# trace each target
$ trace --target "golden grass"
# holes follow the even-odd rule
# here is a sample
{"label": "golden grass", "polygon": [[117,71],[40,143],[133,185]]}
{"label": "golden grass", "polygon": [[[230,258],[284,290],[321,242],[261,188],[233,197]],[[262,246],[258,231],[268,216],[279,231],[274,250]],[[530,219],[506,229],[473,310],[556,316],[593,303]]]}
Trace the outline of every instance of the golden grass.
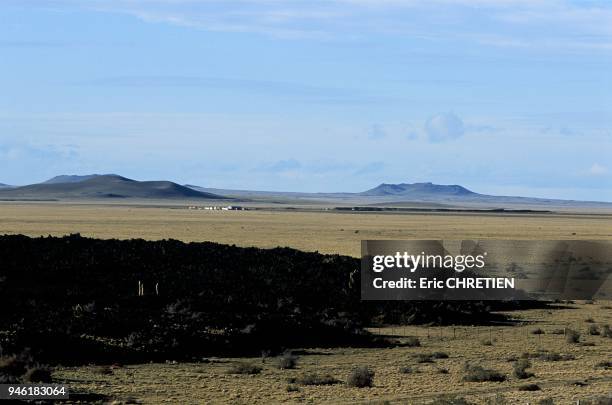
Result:
{"label": "golden grass", "polygon": [[186,206],[169,207],[149,206],[125,206],[106,204],[14,203],[0,202],[0,234],[61,235],[78,232],[85,236],[104,238],[142,238],[151,240],[169,238],[187,241],[210,241],[247,246],[269,247],[288,246],[303,250],[359,256],[361,239],[478,239],[482,238],[505,239],[610,239],[612,235],[612,215],[566,214],[478,214],[432,213],[392,214],[313,212],[267,210],[226,212],[218,212],[186,210]]}

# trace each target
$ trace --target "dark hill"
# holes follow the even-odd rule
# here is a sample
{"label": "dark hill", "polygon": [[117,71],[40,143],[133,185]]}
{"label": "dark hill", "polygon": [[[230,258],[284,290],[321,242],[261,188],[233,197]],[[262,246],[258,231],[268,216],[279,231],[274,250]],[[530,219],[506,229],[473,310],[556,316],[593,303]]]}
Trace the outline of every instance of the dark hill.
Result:
{"label": "dark hill", "polygon": [[71,183],[75,183],[85,181],[96,177],[103,176],[115,176],[120,177],[113,174],[102,175],[98,174],[92,174],[90,175],[59,175],[52,178],[42,183],[43,184]]}
{"label": "dark hill", "polygon": [[372,189],[366,191],[358,194],[365,196],[401,196],[421,198],[424,197],[446,197],[450,196],[459,197],[463,196],[470,197],[479,195],[459,185],[440,185],[427,182],[429,183],[411,183],[389,184],[384,183]]}
{"label": "dark hill", "polygon": [[0,198],[48,199],[61,198],[151,198],[157,199],[178,198],[201,198],[214,199],[225,198],[220,195],[197,191],[169,181],[138,181],[115,175],[94,175],[86,179],[74,182],[75,176],[66,176],[74,181],[65,182],[49,182],[8,189],[0,190]]}

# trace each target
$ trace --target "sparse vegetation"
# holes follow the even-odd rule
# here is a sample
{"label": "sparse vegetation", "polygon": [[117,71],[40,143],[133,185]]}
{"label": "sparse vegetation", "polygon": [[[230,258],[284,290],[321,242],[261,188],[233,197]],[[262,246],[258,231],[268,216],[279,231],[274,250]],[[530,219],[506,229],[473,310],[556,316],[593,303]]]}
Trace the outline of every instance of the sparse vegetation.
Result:
{"label": "sparse vegetation", "polygon": [[544,330],[543,330],[540,328],[536,328],[531,331],[531,334],[538,335],[545,334]]}
{"label": "sparse vegetation", "polygon": [[410,336],[404,341],[403,345],[409,347],[420,347],[421,345],[420,341],[417,337],[411,336]]}
{"label": "sparse vegetation", "polygon": [[553,362],[558,361],[563,361],[574,360],[575,358],[573,355],[569,354],[561,354],[553,352],[541,352],[536,354],[534,357],[539,359],[541,360]]}
{"label": "sparse vegetation", "polygon": [[296,368],[298,361],[298,356],[293,355],[290,351],[286,351],[278,360],[278,368],[281,369],[292,369]]}
{"label": "sparse vegetation", "polygon": [[295,386],[296,385],[289,384],[288,386],[287,384],[286,391],[289,392],[298,392],[300,391],[299,387]]}
{"label": "sparse vegetation", "polygon": [[513,374],[516,378],[520,379],[524,379],[529,378],[534,376],[534,374],[530,372],[527,372],[526,369],[531,367],[532,366],[531,362],[527,359],[519,359],[514,363],[513,370]]}
{"label": "sparse vegetation", "polygon": [[473,382],[484,382],[486,381],[497,382],[506,381],[506,376],[494,370],[486,369],[481,366],[477,365],[473,365],[466,363],[463,370],[464,374],[463,379],[464,381]]}
{"label": "sparse vegetation", "polygon": [[520,386],[518,389],[520,391],[540,391],[541,389],[537,384],[531,383],[533,384],[528,384]]}
{"label": "sparse vegetation", "polygon": [[372,387],[373,383],[375,372],[366,366],[361,366],[354,369],[349,375],[347,379],[347,385],[351,387],[359,387],[357,388]]}
{"label": "sparse vegetation", "polygon": [[306,373],[298,377],[289,379],[288,382],[291,383],[295,383],[306,386],[313,386],[330,385],[337,384],[341,381],[328,374],[322,375],[315,373]]}
{"label": "sparse vegetation", "polygon": [[595,366],[595,368],[602,368],[606,370],[612,369],[612,361],[600,361],[602,362],[598,362]]}
{"label": "sparse vegetation", "polygon": [[567,343],[574,344],[579,343],[580,339],[580,333],[574,330],[570,329],[566,329],[566,335],[565,333]]}
{"label": "sparse vegetation", "polygon": [[551,398],[550,397],[542,399],[537,402],[537,405],[554,405],[554,400]]}
{"label": "sparse vegetation", "polygon": [[258,374],[262,371],[262,367],[256,365],[251,363],[237,363],[227,370],[227,374],[242,374],[251,375]]}
{"label": "sparse vegetation", "polygon": [[492,340],[488,339],[482,339],[480,343],[484,346],[492,346],[494,342]]}
{"label": "sparse vegetation", "polygon": [[51,372],[49,368],[42,366],[36,366],[29,368],[26,372],[23,377],[23,381],[27,383],[51,383],[52,379]]}
{"label": "sparse vegetation", "polygon": [[600,331],[598,326],[594,324],[593,324],[589,326],[588,330],[588,334],[591,335],[600,335]]}
{"label": "sparse vegetation", "polygon": [[593,323],[596,321],[591,317],[587,318],[585,320],[586,323]]}
{"label": "sparse vegetation", "polygon": [[402,374],[411,374],[417,372],[416,369],[413,368],[409,366],[403,366],[399,368],[399,372]]}
{"label": "sparse vegetation", "polygon": [[602,326],[601,336],[604,337],[608,338],[612,338],[612,328],[610,328],[610,326],[606,324]]}
{"label": "sparse vegetation", "polygon": [[428,404],[431,405],[474,405],[473,403],[468,401],[464,398],[463,397],[449,396],[442,396],[438,398],[437,398]]}

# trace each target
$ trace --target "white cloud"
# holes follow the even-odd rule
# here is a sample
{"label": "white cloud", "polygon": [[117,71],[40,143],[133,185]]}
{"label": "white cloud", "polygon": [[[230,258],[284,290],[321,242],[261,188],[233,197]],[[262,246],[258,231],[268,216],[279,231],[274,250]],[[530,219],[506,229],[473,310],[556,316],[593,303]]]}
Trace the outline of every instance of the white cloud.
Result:
{"label": "white cloud", "polygon": [[604,175],[608,173],[608,169],[604,166],[598,163],[594,163],[589,169],[588,172],[590,175],[599,176]]}
{"label": "white cloud", "polygon": [[612,2],[574,2],[567,0],[312,0],[238,0],[229,2],[217,0],[137,0],[4,0],[24,6],[63,9],[83,9],[132,15],[148,22],[165,23],[212,31],[256,33],[285,38],[348,39],[365,36],[373,32],[433,40],[463,41],[504,48],[529,48],[565,50],[612,51]]}
{"label": "white cloud", "polygon": [[452,113],[441,113],[443,114],[438,114],[428,119],[425,124],[424,130],[431,142],[442,142],[455,139],[460,137],[465,133],[465,129],[463,121],[459,117]]}

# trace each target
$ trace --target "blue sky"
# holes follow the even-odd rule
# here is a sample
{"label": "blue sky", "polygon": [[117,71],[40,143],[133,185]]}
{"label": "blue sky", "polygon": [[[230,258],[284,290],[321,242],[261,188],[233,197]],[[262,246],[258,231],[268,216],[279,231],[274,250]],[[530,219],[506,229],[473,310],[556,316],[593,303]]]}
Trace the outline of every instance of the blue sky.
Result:
{"label": "blue sky", "polygon": [[514,0],[284,0],[2,0],[0,8],[0,183],[18,184],[37,182],[58,174],[115,173],[138,179],[165,179],[211,187],[300,191],[362,191],[379,183],[429,181],[446,184],[460,184],[482,193],[612,201],[612,1]]}

